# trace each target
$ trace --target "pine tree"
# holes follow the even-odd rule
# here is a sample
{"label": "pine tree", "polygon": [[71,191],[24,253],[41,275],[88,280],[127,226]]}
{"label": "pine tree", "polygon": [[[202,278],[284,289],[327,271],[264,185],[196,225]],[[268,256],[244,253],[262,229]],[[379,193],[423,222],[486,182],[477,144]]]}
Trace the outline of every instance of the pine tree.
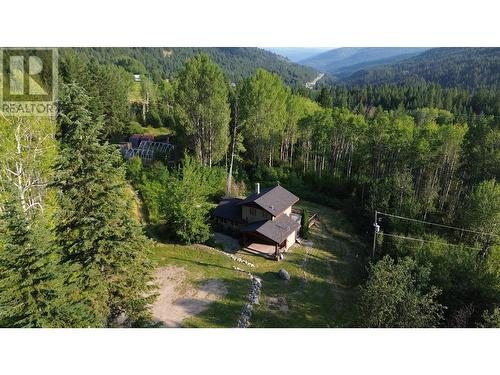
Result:
{"label": "pine tree", "polygon": [[62,132],[60,160],[56,168],[55,185],[59,190],[59,209],[56,228],[57,241],[62,253],[62,262],[73,269],[66,282],[79,289],[79,294],[73,296],[85,315],[84,325],[107,326],[116,324],[118,318],[125,317],[132,323],[148,317],[148,306],[154,298],[151,283],[152,266],[148,260],[148,242],[131,213],[132,197],[125,180],[125,171],[118,150],[106,143],[102,144],[99,139],[102,128],[102,122],[91,119],[88,107],[90,99],[80,87],[73,84],[65,86],[61,96],[59,120]]}
{"label": "pine tree", "polygon": [[50,222],[53,209],[52,195],[46,184],[51,178],[56,146],[54,137],[55,124],[46,118],[18,117],[0,118],[0,137],[2,146],[0,150],[0,326],[11,327],[56,327],[65,325],[61,318],[65,309],[60,298],[62,294],[61,271],[58,266],[58,255],[51,246]]}
{"label": "pine tree", "polygon": [[0,252],[0,327],[49,327],[58,326],[56,305],[57,293],[57,272],[55,268],[54,258],[47,240],[49,236],[42,220],[38,218],[39,214],[30,219],[28,215],[15,200],[11,200],[6,203],[0,223],[0,237],[2,237],[3,248]]}

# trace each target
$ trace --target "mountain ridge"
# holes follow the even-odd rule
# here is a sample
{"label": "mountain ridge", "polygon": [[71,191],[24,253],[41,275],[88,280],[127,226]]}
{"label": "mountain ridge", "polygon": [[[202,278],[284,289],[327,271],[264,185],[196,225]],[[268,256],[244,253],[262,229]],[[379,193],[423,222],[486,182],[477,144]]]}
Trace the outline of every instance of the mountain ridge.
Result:
{"label": "mountain ridge", "polygon": [[500,48],[443,47],[431,49],[411,58],[392,64],[380,65],[358,71],[339,81],[343,84],[360,86],[365,85],[400,84],[412,84],[420,82],[432,82],[447,88],[456,87],[474,89],[479,87],[500,88]]}
{"label": "mountain ridge", "polygon": [[347,68],[359,65],[369,63],[373,65],[380,61],[396,61],[398,56],[402,59],[406,58],[410,55],[416,55],[427,50],[429,48],[421,47],[345,47],[330,50],[300,61],[298,63],[335,75],[340,71],[353,70]]}
{"label": "mountain ridge", "polygon": [[306,82],[313,80],[319,74],[315,69],[295,63],[282,56],[260,48],[252,47],[137,47],[125,48],[119,47],[105,48],[95,47],[93,48],[69,48],[85,60],[94,58],[103,63],[115,64],[118,58],[128,57],[139,61],[153,76],[167,78],[176,75],[182,68],[187,60],[199,53],[207,53],[216,63],[220,65],[228,79],[234,82],[254,74],[258,68],[263,68],[280,76],[285,83],[295,87],[304,86]]}

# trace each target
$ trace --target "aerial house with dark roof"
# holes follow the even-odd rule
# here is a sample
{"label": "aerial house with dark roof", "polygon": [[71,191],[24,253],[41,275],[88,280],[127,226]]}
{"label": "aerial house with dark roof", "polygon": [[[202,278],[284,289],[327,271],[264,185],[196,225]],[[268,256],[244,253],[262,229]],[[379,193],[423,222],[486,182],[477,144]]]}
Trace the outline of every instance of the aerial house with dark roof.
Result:
{"label": "aerial house with dark roof", "polygon": [[280,259],[282,253],[291,247],[296,241],[298,231],[300,227],[300,215],[292,214],[292,206],[298,202],[299,198],[281,186],[277,186],[260,190],[260,184],[256,183],[256,192],[245,199],[233,198],[227,198],[221,201],[212,214],[215,221],[225,230],[239,235],[243,246],[248,249],[254,243],[253,249],[258,248],[260,252]]}

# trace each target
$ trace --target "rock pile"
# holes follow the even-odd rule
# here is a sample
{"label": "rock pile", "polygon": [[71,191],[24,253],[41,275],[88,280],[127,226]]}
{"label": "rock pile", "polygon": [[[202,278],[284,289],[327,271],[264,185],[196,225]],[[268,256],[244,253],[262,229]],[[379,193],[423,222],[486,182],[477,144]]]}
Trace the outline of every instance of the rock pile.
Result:
{"label": "rock pile", "polygon": [[260,290],[261,290],[262,282],[260,278],[250,274],[251,280],[252,282],[250,295],[249,293],[248,298],[248,303],[244,307],[241,313],[240,317],[238,321],[238,328],[246,328],[250,326],[250,319],[252,315],[253,309],[253,305],[259,304]]}
{"label": "rock pile", "polygon": [[222,254],[230,258],[235,261],[239,262],[248,266],[252,268],[256,268],[254,264],[232,254],[230,254],[220,250],[215,250]]}

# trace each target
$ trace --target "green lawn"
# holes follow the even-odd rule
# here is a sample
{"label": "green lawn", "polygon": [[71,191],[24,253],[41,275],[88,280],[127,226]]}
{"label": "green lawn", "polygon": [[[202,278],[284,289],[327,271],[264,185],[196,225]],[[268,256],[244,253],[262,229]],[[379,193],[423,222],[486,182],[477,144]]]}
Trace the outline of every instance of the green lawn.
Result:
{"label": "green lawn", "polygon": [[[311,248],[296,245],[286,255],[285,261],[277,262],[239,251],[239,256],[256,265],[254,269],[233,260],[211,248],[204,246],[187,246],[159,244],[154,249],[154,258],[160,266],[170,265],[183,266],[189,273],[189,281],[194,287],[210,279],[218,279],[223,281],[228,289],[227,295],[222,299],[211,304],[209,308],[197,316],[183,321],[183,327],[235,327],[250,290],[250,280],[248,274],[233,270],[233,265],[248,271],[262,278],[262,284],[260,304],[255,306],[251,322],[253,327],[337,327],[352,326],[357,293],[357,288],[364,270],[363,244],[348,233],[353,233],[350,223],[342,212],[308,202],[301,202],[298,206],[307,207],[312,212],[319,212],[320,225],[311,229],[311,238],[315,245]],[[288,311],[279,311],[275,304],[267,302],[280,297],[281,302],[285,299]],[[291,277],[290,282],[279,279],[278,272],[280,268],[285,268]]]}

